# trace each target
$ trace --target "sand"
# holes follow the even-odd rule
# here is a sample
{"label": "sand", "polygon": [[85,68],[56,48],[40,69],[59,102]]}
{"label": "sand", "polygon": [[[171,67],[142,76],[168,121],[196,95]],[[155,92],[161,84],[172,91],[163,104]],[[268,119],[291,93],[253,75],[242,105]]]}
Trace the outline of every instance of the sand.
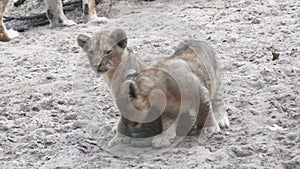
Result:
{"label": "sand", "polygon": [[[25,32],[21,32],[19,37],[7,43],[0,42],[0,165],[2,169],[35,168],[79,169],[86,168],[197,168],[299,168],[300,164],[300,36],[300,4],[298,0],[283,1],[275,0],[262,1],[237,0],[221,1],[200,0],[182,1],[170,0],[166,1],[161,0],[152,2],[120,1],[114,3],[107,24],[79,24],[72,27],[51,29],[47,26],[33,28]],[[114,104],[111,94],[102,77],[97,77],[91,69],[84,53],[76,44],[76,36],[81,33],[92,34],[101,30],[111,30],[122,27],[128,33],[128,46],[148,63],[154,58],[169,56],[177,44],[186,39],[195,39],[207,41],[216,52],[222,67],[222,77],[225,84],[225,101],[231,125],[229,129],[211,135],[186,137],[183,141],[174,147],[160,150],[149,148],[134,148],[127,145],[123,145],[109,149],[106,144],[113,136],[113,129],[120,118],[120,114]],[[69,19],[78,20],[78,15],[70,14]],[[103,8],[100,4],[97,9],[100,13]],[[272,59],[279,53],[279,59]]]}

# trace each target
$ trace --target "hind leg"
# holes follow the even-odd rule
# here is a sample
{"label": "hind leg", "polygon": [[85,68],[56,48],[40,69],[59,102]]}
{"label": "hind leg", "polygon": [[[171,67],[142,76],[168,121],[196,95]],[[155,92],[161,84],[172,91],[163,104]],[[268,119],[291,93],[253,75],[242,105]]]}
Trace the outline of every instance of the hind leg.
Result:
{"label": "hind leg", "polygon": [[218,123],[221,128],[228,128],[230,124],[228,117],[228,115],[226,111],[225,112],[224,102],[217,101],[213,100],[212,102],[213,106],[213,110],[214,114],[216,117],[216,119]]}
{"label": "hind leg", "polygon": [[210,101],[209,101],[207,97],[207,99],[203,98],[203,100],[200,105],[199,107],[198,118],[198,125],[201,129],[202,127],[201,132],[202,134],[206,134],[210,133],[219,132],[220,130],[220,128],[212,110],[212,106]]}
{"label": "hind leg", "polygon": [[215,94],[214,98],[213,96],[212,104],[213,112],[220,127],[222,128],[229,127],[230,124],[229,121],[227,112],[225,111],[225,107],[223,93],[223,89],[221,85]]}
{"label": "hind leg", "polygon": [[70,20],[69,21],[65,15],[64,16],[62,4],[61,0],[46,0],[47,12],[47,16],[50,23],[50,27],[56,27],[69,26],[76,25],[76,23],[74,21]]}
{"label": "hind leg", "polygon": [[213,112],[211,99],[210,101],[208,90],[200,85],[199,86],[199,90],[200,102],[198,110],[197,119],[198,128],[199,132],[201,129],[201,134],[206,134],[210,133],[219,132],[220,130],[220,128]]}

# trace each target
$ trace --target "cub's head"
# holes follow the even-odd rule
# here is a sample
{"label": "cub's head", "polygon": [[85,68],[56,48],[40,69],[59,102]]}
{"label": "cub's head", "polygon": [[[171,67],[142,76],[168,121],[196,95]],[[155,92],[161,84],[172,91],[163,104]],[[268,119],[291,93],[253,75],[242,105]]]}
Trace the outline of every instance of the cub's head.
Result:
{"label": "cub's head", "polygon": [[121,62],[123,53],[127,45],[127,37],[125,32],[121,29],[116,29],[116,30],[111,33],[110,33],[106,31],[102,31],[97,33],[93,36],[82,34],[78,35],[77,40],[78,45],[86,52],[91,66],[93,70],[97,73],[105,73],[108,71],[113,69],[118,66]]}

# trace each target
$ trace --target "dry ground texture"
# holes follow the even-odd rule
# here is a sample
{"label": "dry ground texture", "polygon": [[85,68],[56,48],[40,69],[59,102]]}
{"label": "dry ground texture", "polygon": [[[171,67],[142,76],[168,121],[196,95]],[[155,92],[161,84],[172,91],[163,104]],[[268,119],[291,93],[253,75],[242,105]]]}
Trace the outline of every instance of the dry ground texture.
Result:
{"label": "dry ground texture", "polygon": [[[110,20],[108,24],[79,24],[72,27],[51,29],[47,26],[30,29],[8,43],[0,43],[0,169],[14,168],[68,168],[72,169],[111,168],[273,168],[299,168],[300,164],[300,24],[300,0],[229,0],[225,1],[197,0],[186,1],[166,0],[159,0],[152,2],[132,1],[116,1],[108,15]],[[120,115],[114,104],[108,88],[101,77],[96,77],[89,66],[85,53],[76,45],[76,36],[80,33],[92,34],[100,30],[111,30],[122,27],[128,34],[130,48],[148,62],[157,57],[170,55],[177,44],[185,39],[196,39],[208,41],[216,52],[223,69],[222,75],[225,86],[225,101],[231,123],[231,127],[213,135],[185,138],[178,146],[165,150],[154,150],[150,148],[132,148],[126,145],[113,149],[107,148],[107,143],[113,137],[112,129],[116,124]],[[76,21],[79,16],[72,14],[68,17]],[[98,5],[99,13],[108,8]],[[279,54],[279,59],[272,59]]]}

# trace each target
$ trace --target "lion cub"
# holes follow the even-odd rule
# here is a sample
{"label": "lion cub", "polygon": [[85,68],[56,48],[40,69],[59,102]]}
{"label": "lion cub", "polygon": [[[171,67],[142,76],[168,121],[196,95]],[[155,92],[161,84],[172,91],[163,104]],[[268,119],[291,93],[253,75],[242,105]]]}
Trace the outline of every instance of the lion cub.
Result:
{"label": "lion cub", "polygon": [[[93,36],[82,34],[78,35],[77,40],[78,45],[85,51],[88,57],[91,66],[94,71],[98,74],[103,75],[105,80],[107,84],[111,90],[115,101],[118,96],[118,93],[120,85],[131,76],[132,70],[136,70],[138,71],[142,70],[145,66],[142,60],[127,48],[127,36],[125,32],[121,29],[117,29],[111,33],[107,31],[101,31],[97,33]],[[121,120],[119,121],[117,129],[116,134],[113,139],[109,143],[109,147],[110,147],[116,144],[125,143],[130,143],[132,137],[140,138],[144,138],[151,137],[160,133],[162,130],[160,118],[159,118],[152,122],[140,124],[125,118],[123,115],[124,109],[122,109],[122,106],[117,104],[117,106],[120,110],[122,114]],[[136,146],[140,146],[136,142]]]}
{"label": "lion cub", "polygon": [[229,122],[228,117],[224,108],[223,91],[219,69],[214,52],[207,44],[201,41],[190,40],[182,43],[171,57],[158,59],[149,67],[141,71],[131,80],[127,80],[121,87],[122,93],[126,95],[122,99],[127,99],[129,103],[124,105],[132,106],[135,112],[141,116],[140,119],[145,118],[145,122],[152,111],[153,107],[157,107],[160,112],[156,112],[156,116],[161,116],[163,132],[152,139],[152,146],[158,148],[168,146],[174,141],[177,135],[195,134],[200,132],[207,133],[220,131],[220,127],[229,127]]}

